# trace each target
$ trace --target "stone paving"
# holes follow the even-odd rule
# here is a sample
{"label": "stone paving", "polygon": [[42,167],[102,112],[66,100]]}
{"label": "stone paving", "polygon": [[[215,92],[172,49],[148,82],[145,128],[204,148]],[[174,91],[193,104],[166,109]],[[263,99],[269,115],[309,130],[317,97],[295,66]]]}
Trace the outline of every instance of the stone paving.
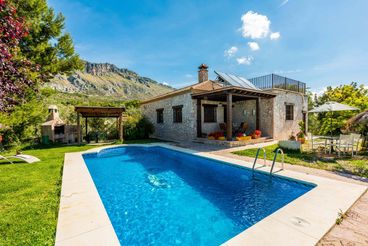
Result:
{"label": "stone paving", "polygon": [[366,192],[352,207],[347,213],[341,224],[334,226],[320,241],[317,245],[320,246],[337,246],[344,245],[348,246],[357,245],[368,245],[368,192]]}
{"label": "stone paving", "polygon": [[[320,241],[317,245],[320,246],[353,246],[368,245],[368,192],[365,192],[362,196],[350,209],[346,214],[341,224],[334,226]],[[202,152],[208,152],[212,154],[244,160],[249,162],[253,162],[255,158],[240,156],[230,153],[239,150],[268,146],[277,143],[274,141],[272,142],[262,143],[253,145],[233,148],[226,148],[219,146],[213,146],[189,142],[179,144],[175,143],[174,145],[191,149]],[[368,179],[352,175],[345,174],[295,165],[285,164],[285,169],[328,178],[350,183],[357,183],[368,187]],[[266,165],[271,165],[271,161],[266,161]],[[276,163],[276,166],[280,167],[281,163]],[[259,163],[263,163],[263,160],[259,159]]]}

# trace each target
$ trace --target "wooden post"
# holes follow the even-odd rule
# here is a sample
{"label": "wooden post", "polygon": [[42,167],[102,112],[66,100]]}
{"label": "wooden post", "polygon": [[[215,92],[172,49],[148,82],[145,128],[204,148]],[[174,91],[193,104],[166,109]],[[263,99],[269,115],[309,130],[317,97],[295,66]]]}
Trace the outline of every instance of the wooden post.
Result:
{"label": "wooden post", "polygon": [[119,135],[119,140],[122,141],[123,141],[123,137],[122,126],[122,114],[121,114],[118,119],[118,123],[119,125],[118,129]]}
{"label": "wooden post", "polygon": [[201,99],[197,99],[197,136],[198,138],[202,137],[202,112]]}
{"label": "wooden post", "polygon": [[118,140],[120,136],[119,135],[119,117],[117,117],[116,120],[116,125],[117,133],[116,137]]}
{"label": "wooden post", "polygon": [[81,144],[81,133],[80,120],[80,116],[78,112],[77,113],[77,124],[78,138],[78,144]]}
{"label": "wooden post", "polygon": [[227,110],[227,120],[226,124],[227,140],[230,141],[232,140],[232,95],[233,94],[229,93],[227,95],[227,106],[226,104]]}
{"label": "wooden post", "polygon": [[88,132],[88,119],[87,121],[88,117],[86,117],[85,120],[85,134],[87,138]]}
{"label": "wooden post", "polygon": [[260,130],[260,98],[259,96],[256,100],[256,130]]}

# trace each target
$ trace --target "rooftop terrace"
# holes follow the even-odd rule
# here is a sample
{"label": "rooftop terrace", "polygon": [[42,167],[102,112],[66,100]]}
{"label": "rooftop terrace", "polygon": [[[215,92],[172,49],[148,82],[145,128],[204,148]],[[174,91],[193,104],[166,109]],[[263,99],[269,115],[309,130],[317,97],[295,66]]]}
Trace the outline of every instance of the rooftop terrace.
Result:
{"label": "rooftop terrace", "polygon": [[260,89],[268,89],[275,88],[293,91],[305,94],[306,92],[306,84],[302,82],[292,79],[274,74],[270,74],[268,75],[262,76],[249,79],[250,82]]}

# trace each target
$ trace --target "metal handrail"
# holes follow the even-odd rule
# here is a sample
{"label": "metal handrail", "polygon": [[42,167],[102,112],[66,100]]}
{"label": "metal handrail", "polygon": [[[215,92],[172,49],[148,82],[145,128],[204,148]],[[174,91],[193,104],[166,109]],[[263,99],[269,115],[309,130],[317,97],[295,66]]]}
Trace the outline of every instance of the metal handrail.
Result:
{"label": "metal handrail", "polygon": [[254,162],[252,168],[252,172],[254,172],[254,170],[259,154],[259,153],[262,148],[264,155],[264,166],[266,166],[266,150],[264,148],[260,147],[261,148],[258,148]]}
{"label": "metal handrail", "polygon": [[270,175],[272,175],[273,170],[276,160],[278,153],[281,152],[282,156],[282,166],[281,170],[284,170],[284,153],[282,149],[281,148],[277,148],[276,151],[276,153],[275,153],[273,161],[270,172]]}

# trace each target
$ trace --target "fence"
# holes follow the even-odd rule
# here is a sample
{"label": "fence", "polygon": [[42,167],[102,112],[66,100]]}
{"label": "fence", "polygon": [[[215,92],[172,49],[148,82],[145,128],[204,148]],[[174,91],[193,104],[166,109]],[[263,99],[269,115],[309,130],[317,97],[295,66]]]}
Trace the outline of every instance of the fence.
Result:
{"label": "fence", "polygon": [[274,74],[269,74],[271,75],[267,75],[250,79],[248,80],[251,82],[257,87],[261,89],[265,89],[276,88],[282,89],[299,92],[305,94],[306,92],[306,84],[302,82],[292,79],[281,76]]}

